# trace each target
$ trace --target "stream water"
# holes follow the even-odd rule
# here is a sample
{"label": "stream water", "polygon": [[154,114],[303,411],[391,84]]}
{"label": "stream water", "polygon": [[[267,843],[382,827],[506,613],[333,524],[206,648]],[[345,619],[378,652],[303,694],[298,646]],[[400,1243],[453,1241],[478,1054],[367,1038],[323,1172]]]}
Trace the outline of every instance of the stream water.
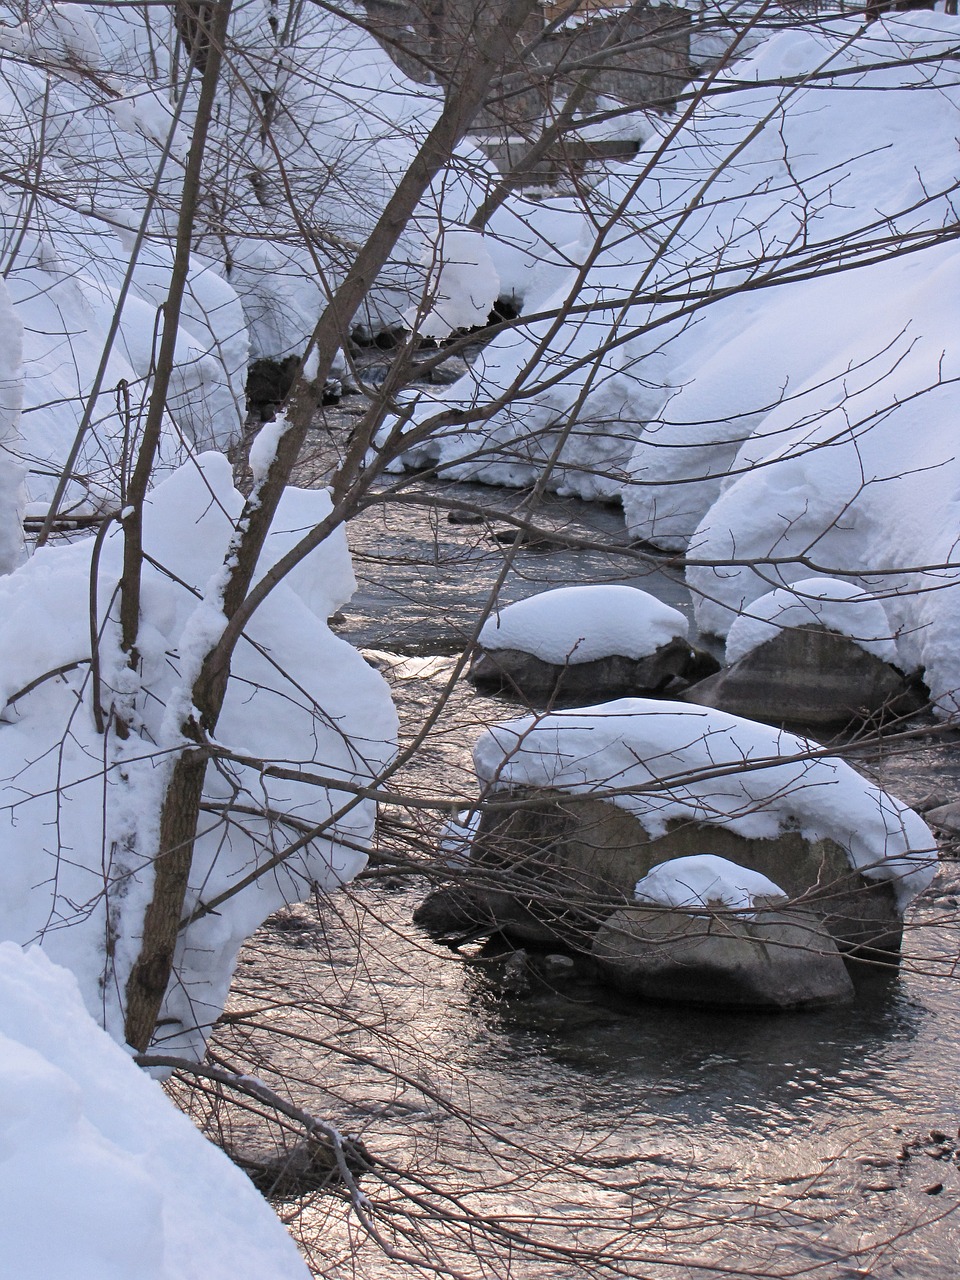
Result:
{"label": "stream water", "polygon": [[[855,1008],[798,1015],[749,1015],[621,1004],[584,988],[546,987],[520,999],[506,996],[475,946],[456,952],[429,941],[410,921],[425,885],[375,875],[318,907],[296,907],[261,930],[243,954],[230,1009],[247,1015],[221,1028],[217,1049],[232,1063],[258,1070],[316,1113],[359,1135],[382,1164],[380,1178],[364,1180],[374,1221],[394,1255],[386,1255],[334,1196],[319,1194],[283,1206],[318,1276],[408,1277],[435,1266],[464,1277],[577,1278],[601,1271],[637,1278],[751,1276],[950,1280],[960,1273],[960,1098],[956,1081],[960,1038],[960,864],[947,859],[935,884],[911,913],[901,968],[864,982]],[[500,512],[521,497],[468,486],[424,485],[413,504],[371,509],[350,530],[360,588],[340,623],[340,634],[369,652],[391,680],[408,736],[449,681],[457,654],[503,562]],[[630,559],[618,511],[555,499],[539,513],[556,535],[550,549],[521,549],[501,595],[509,601],[553,583],[631,581],[690,613],[690,603],[677,570]],[[412,795],[471,794],[469,748],[477,726],[516,712],[510,704],[478,696],[461,682],[403,782]],[[955,796],[959,747],[930,734],[903,748],[858,753],[858,760],[905,800]],[[449,524],[449,505],[489,509],[486,525]],[[428,845],[436,834],[414,813],[394,816]],[[570,550],[565,537],[609,539],[613,549]],[[226,1137],[235,1143],[245,1138],[241,1116]]]}

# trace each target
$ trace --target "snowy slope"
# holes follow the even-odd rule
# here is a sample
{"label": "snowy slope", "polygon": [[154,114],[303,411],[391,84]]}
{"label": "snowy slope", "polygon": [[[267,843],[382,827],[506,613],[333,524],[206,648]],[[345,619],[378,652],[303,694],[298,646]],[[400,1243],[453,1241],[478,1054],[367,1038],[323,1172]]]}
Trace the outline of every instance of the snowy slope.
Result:
{"label": "snowy slope", "polygon": [[309,1273],[287,1232],[244,1174],[198,1132],[161,1091],[89,1017],[72,976],[35,949],[26,953],[10,942],[0,944],[0,1083],[5,1101],[0,1123],[0,1250],[6,1275],[22,1280],[131,1280],[308,1280]]}
{"label": "snowy slope", "polygon": [[[206,453],[154,489],[145,512],[144,542],[157,567],[144,567],[140,634],[141,674],[135,678],[120,652],[114,600],[123,549],[116,533],[106,538],[97,571],[102,707],[129,707],[135,730],[126,741],[99,733],[94,722],[88,605],[92,540],[42,549],[0,583],[0,752],[0,819],[5,855],[0,868],[0,936],[25,944],[38,941],[52,958],[74,971],[91,1013],[122,1041],[123,993],[139,947],[144,910],[151,896],[160,802],[189,705],[181,688],[201,645],[224,621],[211,604],[240,502],[226,458]],[[353,783],[373,778],[392,755],[397,720],[383,679],[327,627],[327,615],[346,600],[354,585],[343,530],[326,542],[261,606],[237,649],[216,737],[224,757],[208,765],[204,816],[194,854],[185,912],[232,890],[310,826],[321,828],[303,849],[181,932],[172,981],[165,1000],[163,1044],[174,1052],[201,1053],[206,1030],[222,1008],[239,946],[273,909],[348,880],[363,867],[375,808],[349,791]],[[280,507],[261,565],[261,572],[331,509],[326,492],[294,490]],[[317,776],[313,783],[265,775],[270,761]]]}

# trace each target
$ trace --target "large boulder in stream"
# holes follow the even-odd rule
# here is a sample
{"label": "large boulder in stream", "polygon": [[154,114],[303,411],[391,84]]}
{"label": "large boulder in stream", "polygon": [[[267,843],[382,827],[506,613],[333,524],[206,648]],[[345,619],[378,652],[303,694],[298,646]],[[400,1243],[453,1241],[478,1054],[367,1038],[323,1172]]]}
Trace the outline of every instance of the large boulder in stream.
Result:
{"label": "large boulder in stream", "polygon": [[627,995],[659,1001],[744,1008],[798,1009],[850,1003],[854,996],[853,985],[836,943],[815,912],[787,907],[787,894],[766,877],[713,855],[675,859],[656,867],[636,885],[637,906],[616,910],[601,926],[593,940],[592,955],[607,980]]}
{"label": "large boulder in stream", "polygon": [[491,616],[482,628],[468,678],[480,688],[512,696],[539,707],[552,704],[571,706],[605,697],[661,691],[677,677],[697,678],[719,668],[714,659],[693,649],[687,641],[688,621],[682,614],[643,590],[625,585],[590,585],[553,589],[508,606]]}
{"label": "large boulder in stream", "polygon": [[847,951],[898,951],[905,905],[931,880],[936,863],[936,844],[923,819],[815,744],[769,727],[704,708],[648,699],[624,699],[598,706],[519,719],[487,729],[475,746],[475,766],[487,792],[472,852],[479,904],[509,935],[525,941],[554,943],[558,937],[584,945],[616,908],[632,903],[635,886],[652,868],[671,859],[708,852],[765,876],[785,891],[788,901],[814,913],[828,933]]}
{"label": "large boulder in stream", "polygon": [[877,722],[909,715],[921,710],[927,700],[899,669],[867,652],[852,639],[819,626],[784,629],[728,667],[694,685],[680,695],[686,701],[774,724],[800,724],[818,727],[838,727],[866,721]]}
{"label": "large boulder in stream", "polygon": [[794,723],[827,728],[900,717],[916,712],[926,704],[926,698],[896,665],[898,652],[883,605],[852,583],[826,578],[810,578],[770,592],[751,603],[733,623],[727,637],[726,658],[729,665],[680,695],[685,700],[774,724]]}

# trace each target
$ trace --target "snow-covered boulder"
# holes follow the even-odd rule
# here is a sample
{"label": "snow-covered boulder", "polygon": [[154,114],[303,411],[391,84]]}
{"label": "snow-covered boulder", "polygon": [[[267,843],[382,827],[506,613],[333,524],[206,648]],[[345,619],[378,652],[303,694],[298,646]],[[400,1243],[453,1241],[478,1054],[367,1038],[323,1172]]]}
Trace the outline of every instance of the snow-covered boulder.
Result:
{"label": "snow-covered boulder", "polygon": [[0,1084],[5,1102],[0,1119],[0,1254],[6,1274],[19,1280],[48,1280],[56,1275],[78,1280],[182,1280],[192,1277],[220,1280],[309,1280],[309,1273],[289,1235],[249,1179],[186,1118],[94,1021],[84,1007],[75,978],[35,948],[25,953],[11,942],[0,943]]}
{"label": "snow-covered boulder", "polygon": [[804,578],[760,597],[736,618],[727,635],[725,655],[727,662],[732,664],[771,639],[785,628],[818,626],[849,638],[866,652],[887,663],[896,663],[899,656],[882,603],[854,583],[833,578]]}
{"label": "snow-covered boulder", "polygon": [[791,724],[834,729],[869,721],[878,725],[914,713],[926,705],[925,695],[896,668],[867,651],[854,640],[821,625],[783,628],[732,664],[681,693],[683,700],[773,724]]}
{"label": "snow-covered boulder", "polygon": [[687,671],[696,656],[687,641],[688,621],[682,614],[643,590],[623,585],[562,586],[509,605],[490,617],[482,628],[468,678],[478,686],[507,692],[536,705],[559,701],[562,706],[609,697],[656,692]]}
{"label": "snow-covered boulder", "polygon": [[883,606],[856,584],[828,578],[808,578],[770,592],[756,600],[734,621],[727,638],[726,655],[729,666],[682,693],[685,700],[774,724],[803,724],[809,726],[842,726],[869,720],[877,723],[914,712],[925,704],[925,698],[896,666],[898,653]]}
{"label": "snow-covered boulder", "polygon": [[609,913],[609,903],[631,903],[637,882],[660,862],[709,850],[762,875],[811,908],[842,946],[895,950],[899,945],[903,912],[913,896],[932,880],[937,846],[928,827],[915,813],[808,740],[716,711],[669,702],[625,699],[598,706],[511,721],[486,730],[475,745],[474,760],[487,797],[472,856],[477,867],[496,870],[497,881],[482,891],[483,902],[505,926],[522,937],[550,938],[559,933],[591,934]]}
{"label": "snow-covered boulder", "polygon": [[787,894],[768,878],[713,854],[676,858],[655,867],[635,887],[639,908],[621,908],[605,921],[594,938],[591,951],[604,976],[626,994],[649,999],[696,1004],[787,1009],[848,1003],[854,998],[853,986],[836,943],[814,913],[786,908]]}

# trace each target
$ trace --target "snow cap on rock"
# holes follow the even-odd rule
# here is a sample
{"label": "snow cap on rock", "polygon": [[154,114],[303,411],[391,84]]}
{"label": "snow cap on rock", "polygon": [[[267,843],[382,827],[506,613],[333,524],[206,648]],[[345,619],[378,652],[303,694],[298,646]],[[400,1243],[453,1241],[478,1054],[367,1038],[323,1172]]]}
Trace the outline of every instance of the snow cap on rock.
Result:
{"label": "snow cap on rock", "polygon": [[480,632],[479,645],[488,652],[511,648],[532,654],[545,662],[579,664],[616,655],[636,659],[647,657],[676,637],[685,638],[689,629],[686,617],[644,590],[624,585],[582,585],[549,590],[512,604],[489,618]]}
{"label": "snow cap on rock", "polygon": [[729,663],[736,662],[786,628],[820,626],[847,636],[867,652],[888,663],[897,663],[897,649],[885,611],[879,602],[854,583],[827,577],[810,577],[774,590],[752,602],[731,626],[726,643],[726,658]]}
{"label": "snow cap on rock", "polygon": [[716,906],[735,912],[753,912],[758,898],[787,899],[785,891],[764,875],[716,855],[700,854],[670,860],[655,867],[636,884],[635,896],[638,901],[671,908],[694,909]]}
{"label": "snow cap on rock", "polygon": [[493,791],[522,787],[548,788],[605,799],[631,813],[651,838],[663,835],[672,821],[720,826],[748,839],[771,839],[790,829],[812,842],[829,838],[846,851],[851,866],[868,879],[892,881],[900,911],[932,881],[937,861],[935,836],[915,812],[874,785],[839,758],[827,756],[817,744],[775,728],[704,707],[653,699],[626,698],[595,706],[512,720],[486,729],[474,747],[474,763],[481,781]]}

